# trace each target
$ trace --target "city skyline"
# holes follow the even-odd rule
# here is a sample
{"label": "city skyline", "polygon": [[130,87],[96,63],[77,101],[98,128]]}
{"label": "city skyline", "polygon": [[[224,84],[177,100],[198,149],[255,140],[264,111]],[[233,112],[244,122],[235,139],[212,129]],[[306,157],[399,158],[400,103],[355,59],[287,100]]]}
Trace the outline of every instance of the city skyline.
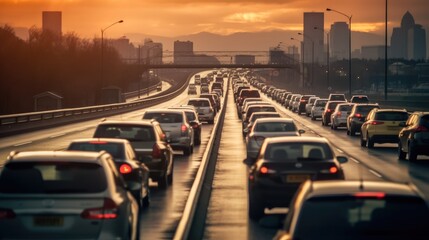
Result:
{"label": "city skyline", "polygon": [[[43,0],[29,0],[25,1],[3,0],[0,4],[0,25],[8,24],[14,27],[23,27],[28,28],[32,26],[41,27],[41,20],[40,11],[61,11],[63,15],[63,33],[73,32],[84,38],[98,37],[101,29],[118,20],[123,19],[124,23],[119,27],[109,29],[108,35],[113,38],[118,37],[131,33],[143,33],[147,34],[172,37],[201,32],[207,32],[224,35],[239,32],[248,32],[267,31],[277,29],[303,31],[303,25],[302,12],[324,12],[327,7],[338,10],[353,16],[352,30],[382,34],[384,29],[384,1],[373,1],[365,0],[357,2],[349,2],[334,0],[299,1],[297,0],[261,2],[253,0],[216,1],[212,0],[197,1],[183,0],[168,0],[160,2],[151,0],[143,1],[103,1],[93,0],[89,1],[75,0],[65,1]],[[398,26],[404,13],[409,10],[418,22],[426,29],[429,25],[429,17],[426,13],[429,8],[429,2],[418,0],[403,1],[399,0],[389,0],[389,32],[391,33],[393,27]],[[324,29],[328,29],[332,23],[346,20],[343,16],[329,12],[325,17]]]}

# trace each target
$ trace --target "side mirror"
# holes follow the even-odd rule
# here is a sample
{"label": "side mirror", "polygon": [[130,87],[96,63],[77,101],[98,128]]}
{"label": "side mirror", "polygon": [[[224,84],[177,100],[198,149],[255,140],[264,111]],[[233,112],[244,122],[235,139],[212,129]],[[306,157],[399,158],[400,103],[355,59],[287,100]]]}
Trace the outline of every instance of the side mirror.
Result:
{"label": "side mirror", "polygon": [[300,129],[298,130],[299,134],[302,134],[306,132],[304,129]]}
{"label": "side mirror", "polygon": [[339,163],[344,164],[342,163],[347,163],[348,162],[348,158],[344,156],[337,156],[337,159]]}
{"label": "side mirror", "polygon": [[126,182],[127,186],[127,190],[132,191],[136,191],[140,190],[142,186],[141,183],[139,183],[135,181],[128,181]]}

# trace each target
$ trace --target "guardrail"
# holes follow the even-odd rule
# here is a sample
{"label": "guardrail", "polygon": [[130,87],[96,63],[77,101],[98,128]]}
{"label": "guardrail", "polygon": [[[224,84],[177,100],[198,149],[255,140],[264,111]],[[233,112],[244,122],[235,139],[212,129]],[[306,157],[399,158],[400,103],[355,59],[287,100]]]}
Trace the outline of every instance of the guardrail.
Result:
{"label": "guardrail", "polygon": [[204,229],[205,221],[200,220],[205,218],[210,197],[212,181],[215,170],[217,155],[213,156],[219,146],[221,134],[221,130],[223,126],[227,103],[227,99],[229,88],[229,80],[227,84],[227,89],[222,109],[218,116],[218,118],[212,130],[212,134],[209,140],[201,161],[201,163],[187,199],[181,220],[180,220],[173,239],[176,240],[201,239],[201,235]]}
{"label": "guardrail", "polygon": [[190,79],[190,75],[183,85],[177,85],[168,90],[161,96],[155,96],[127,103],[120,103],[94,106],[79,108],[72,108],[48,111],[26,113],[6,115],[0,116],[0,137],[8,136],[21,133],[57,126],[68,124],[81,121],[104,117],[149,107],[168,100],[172,99],[182,93],[186,88]]}

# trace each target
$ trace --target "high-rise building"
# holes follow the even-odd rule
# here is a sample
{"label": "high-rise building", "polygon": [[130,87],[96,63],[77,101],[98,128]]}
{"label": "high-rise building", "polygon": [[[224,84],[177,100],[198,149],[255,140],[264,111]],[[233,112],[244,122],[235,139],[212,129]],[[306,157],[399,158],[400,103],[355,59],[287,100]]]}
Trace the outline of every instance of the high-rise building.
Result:
{"label": "high-rise building", "polygon": [[136,58],[136,53],[134,45],[131,43],[129,39],[124,36],[123,37],[116,39],[104,39],[105,49],[109,46],[113,47],[119,54],[123,61],[129,61]]}
{"label": "high-rise building", "polygon": [[331,25],[330,34],[330,57],[338,60],[347,59],[349,58],[349,27],[347,23],[345,22],[335,22]]}
{"label": "high-rise building", "polygon": [[162,64],[163,52],[163,47],[162,43],[158,43],[154,42],[150,39],[146,39],[143,46],[141,46],[140,51],[140,57],[143,63],[152,64]]}
{"label": "high-rise building", "polygon": [[312,63],[313,47],[314,42],[314,63],[320,63],[325,62],[324,51],[324,12],[304,12],[304,37],[303,35],[304,43],[304,50],[305,48],[304,55],[304,63]]}
{"label": "high-rise building", "polygon": [[[362,59],[373,60],[385,59],[385,46],[383,45],[375,45],[373,46],[362,46],[361,51],[361,57]],[[388,46],[388,56],[389,54],[390,49]]]}
{"label": "high-rise building", "polygon": [[426,34],[424,29],[420,25],[416,24],[414,18],[408,10],[404,15],[401,22],[401,26],[394,28],[392,33],[391,40],[391,54],[390,58],[407,59],[426,59]]}
{"label": "high-rise building", "polygon": [[49,31],[60,36],[62,35],[62,12],[60,11],[43,11],[42,14],[42,27],[43,31]]}
{"label": "high-rise building", "polygon": [[194,55],[193,48],[193,42],[189,41],[175,41],[174,44],[174,63],[178,64],[182,63],[191,63],[193,59]]}

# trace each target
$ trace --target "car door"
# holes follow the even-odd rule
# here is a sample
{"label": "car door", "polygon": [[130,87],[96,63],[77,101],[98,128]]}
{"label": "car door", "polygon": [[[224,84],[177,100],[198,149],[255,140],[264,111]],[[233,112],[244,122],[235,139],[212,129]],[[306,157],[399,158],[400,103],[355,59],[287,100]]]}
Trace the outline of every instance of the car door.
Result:
{"label": "car door", "polygon": [[402,129],[399,134],[399,140],[403,150],[406,152],[408,152],[408,140],[412,131],[414,128],[418,120],[418,115],[416,114],[412,114],[408,119],[405,125]]}

